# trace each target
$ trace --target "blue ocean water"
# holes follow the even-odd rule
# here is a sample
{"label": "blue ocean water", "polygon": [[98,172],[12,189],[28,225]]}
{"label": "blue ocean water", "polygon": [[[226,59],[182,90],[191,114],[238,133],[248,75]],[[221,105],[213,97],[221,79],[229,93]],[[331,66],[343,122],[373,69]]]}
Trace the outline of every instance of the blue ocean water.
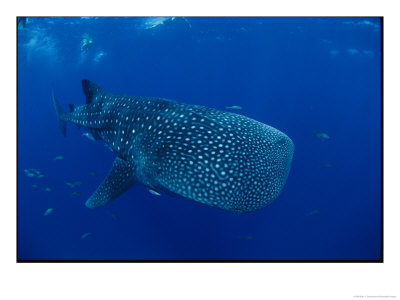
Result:
{"label": "blue ocean water", "polygon": [[[137,18],[28,18],[18,24],[18,260],[378,260],[382,258],[381,241],[381,20],[377,18],[276,18],[143,17]],[[84,203],[106,176],[116,156],[102,142],[89,140],[73,124],[68,124],[66,138],[60,132],[51,98],[52,87],[58,100],[66,110],[69,103],[81,104],[85,102],[80,81],[85,78],[92,80],[111,93],[161,97],[222,110],[234,105],[243,107],[236,112],[279,129],[293,140],[295,148],[291,171],[282,193],[271,205],[252,213],[238,215],[183,199],[150,194],[143,186],[135,186],[110,204],[98,209],[88,209]]]}

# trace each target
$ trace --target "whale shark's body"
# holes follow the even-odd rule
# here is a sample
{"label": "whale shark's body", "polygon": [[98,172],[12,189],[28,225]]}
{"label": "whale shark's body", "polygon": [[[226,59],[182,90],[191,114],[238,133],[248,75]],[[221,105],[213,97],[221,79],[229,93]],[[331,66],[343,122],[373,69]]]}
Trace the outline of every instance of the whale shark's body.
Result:
{"label": "whale shark's body", "polygon": [[104,181],[87,201],[86,206],[92,208],[102,206],[113,200],[135,184],[143,184],[154,193],[164,192],[186,198],[235,213],[244,213],[259,209],[269,204],[276,199],[282,190],[290,169],[294,146],[290,138],[276,129],[241,115],[200,106],[189,105],[166,99],[109,94],[95,84],[83,79],[82,84],[86,99],[86,104],[78,107],[70,104],[70,112],[63,111],[53,95],[53,99],[62,133],[66,134],[65,122],[69,121],[88,130],[96,140],[102,139],[118,155],[109,174]]}

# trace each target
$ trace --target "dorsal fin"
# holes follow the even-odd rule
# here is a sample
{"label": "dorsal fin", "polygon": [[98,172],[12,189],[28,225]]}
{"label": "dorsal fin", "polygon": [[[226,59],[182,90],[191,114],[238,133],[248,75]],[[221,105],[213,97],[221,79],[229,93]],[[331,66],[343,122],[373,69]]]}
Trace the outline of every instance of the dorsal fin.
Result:
{"label": "dorsal fin", "polygon": [[74,112],[75,108],[75,105],[73,104],[68,104],[69,108],[70,108],[70,112]]}
{"label": "dorsal fin", "polygon": [[86,104],[89,104],[93,102],[93,99],[96,94],[103,92],[103,91],[99,86],[92,82],[86,79],[83,79],[82,81],[82,85],[83,91],[86,96]]}

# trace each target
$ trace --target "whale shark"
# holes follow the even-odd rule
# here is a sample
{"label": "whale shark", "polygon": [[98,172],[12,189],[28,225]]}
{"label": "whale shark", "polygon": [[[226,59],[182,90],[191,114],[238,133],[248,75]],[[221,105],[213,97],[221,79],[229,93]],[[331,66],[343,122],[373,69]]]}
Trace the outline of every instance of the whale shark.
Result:
{"label": "whale shark", "polygon": [[234,213],[245,213],[255,211],[269,205],[280,195],[290,171],[294,148],[292,140],[284,133],[272,127],[242,115],[197,105],[190,105],[163,98],[134,96],[108,93],[90,80],[84,79],[81,84],[87,101],[84,105],[69,104],[69,112],[64,111],[52,91],[52,97],[61,133],[66,137],[66,123],[70,122],[88,131],[95,140],[103,140],[110,149],[117,154],[110,172],[85,203],[88,208],[95,208],[103,206],[115,199],[136,184],[144,185],[155,195],[165,194],[188,199]]}

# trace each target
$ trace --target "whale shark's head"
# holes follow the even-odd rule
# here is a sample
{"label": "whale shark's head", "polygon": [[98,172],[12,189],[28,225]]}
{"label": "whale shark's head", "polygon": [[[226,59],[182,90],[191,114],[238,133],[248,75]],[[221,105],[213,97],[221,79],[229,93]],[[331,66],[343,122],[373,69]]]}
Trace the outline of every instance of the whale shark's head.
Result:
{"label": "whale shark's head", "polygon": [[214,110],[207,115],[198,111],[183,114],[179,113],[177,118],[170,122],[168,130],[160,130],[149,143],[153,149],[155,140],[163,140],[161,149],[157,153],[159,166],[156,173],[152,173],[156,182],[164,188],[189,199],[236,213],[243,213],[256,210],[269,204],[277,198],[282,190],[290,170],[294,147],[292,140],[285,134],[272,127],[239,115]]}

